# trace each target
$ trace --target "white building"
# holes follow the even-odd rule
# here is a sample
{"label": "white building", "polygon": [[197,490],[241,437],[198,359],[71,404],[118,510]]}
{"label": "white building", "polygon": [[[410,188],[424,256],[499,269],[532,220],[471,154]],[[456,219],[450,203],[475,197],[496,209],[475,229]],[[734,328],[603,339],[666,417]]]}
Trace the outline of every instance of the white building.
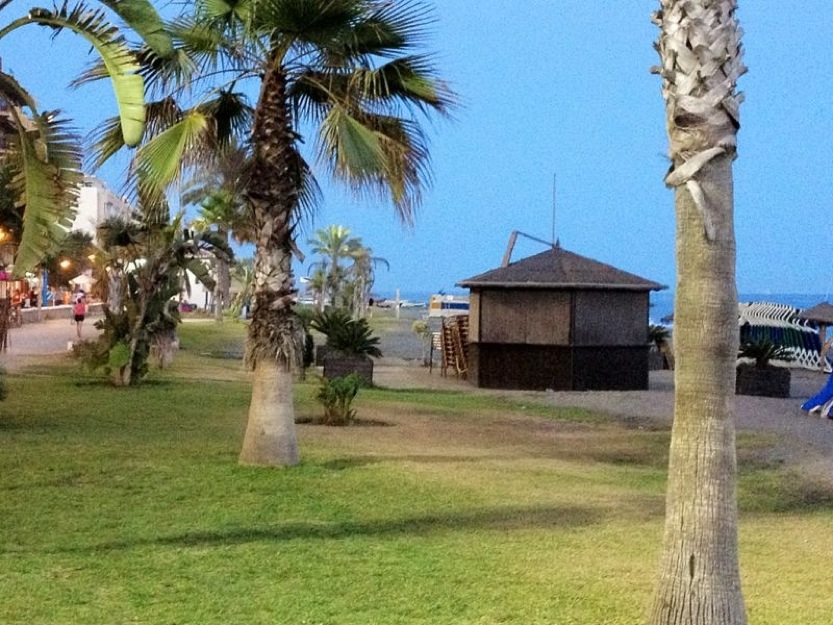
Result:
{"label": "white building", "polygon": [[132,211],[131,207],[127,201],[112,191],[105,183],[94,176],[85,175],[80,189],[76,208],[77,212],[75,219],[70,229],[83,231],[95,237],[97,226],[103,221],[109,218],[118,217],[129,219]]}

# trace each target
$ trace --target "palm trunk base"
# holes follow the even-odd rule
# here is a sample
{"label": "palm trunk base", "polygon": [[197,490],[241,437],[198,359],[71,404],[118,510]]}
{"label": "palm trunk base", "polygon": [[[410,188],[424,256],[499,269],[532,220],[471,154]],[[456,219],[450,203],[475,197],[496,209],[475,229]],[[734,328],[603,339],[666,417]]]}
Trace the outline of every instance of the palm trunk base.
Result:
{"label": "palm trunk base", "polygon": [[240,464],[255,466],[293,466],[299,463],[299,453],[295,427],[291,372],[271,360],[259,359],[255,367],[251,402],[248,413],[248,422],[239,459]]}

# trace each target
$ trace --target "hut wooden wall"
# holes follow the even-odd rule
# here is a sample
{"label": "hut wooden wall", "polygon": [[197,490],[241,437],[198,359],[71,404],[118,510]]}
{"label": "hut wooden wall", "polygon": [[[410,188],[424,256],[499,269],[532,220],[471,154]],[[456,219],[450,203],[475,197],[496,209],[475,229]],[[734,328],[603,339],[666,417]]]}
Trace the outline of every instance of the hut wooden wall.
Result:
{"label": "hut wooden wall", "polygon": [[478,299],[479,323],[479,331],[475,342],[489,343],[540,345],[570,345],[570,325],[572,302],[571,294],[566,291],[522,290],[496,290],[480,290]]}
{"label": "hut wooden wall", "polygon": [[587,291],[575,291],[575,307],[573,344],[579,346],[605,345],[610,346],[633,346],[647,343],[649,296],[647,292],[613,291]]}
{"label": "hut wooden wall", "polygon": [[473,343],[469,347],[469,379],[475,385],[482,388],[521,390],[573,390],[577,391],[594,390],[648,390],[648,347],[579,348],[564,346],[508,345]]}
{"label": "hut wooden wall", "polygon": [[471,291],[469,299],[469,342],[480,342],[480,293],[477,291]]}
{"label": "hut wooden wall", "polygon": [[482,388],[521,390],[572,390],[572,366],[569,346],[543,346],[472,343],[469,347],[468,357],[469,379],[475,386]]}
{"label": "hut wooden wall", "polygon": [[648,387],[648,356],[647,333],[649,292],[578,290],[487,289],[472,291],[470,313],[469,377],[478,387],[535,390],[642,390]]}

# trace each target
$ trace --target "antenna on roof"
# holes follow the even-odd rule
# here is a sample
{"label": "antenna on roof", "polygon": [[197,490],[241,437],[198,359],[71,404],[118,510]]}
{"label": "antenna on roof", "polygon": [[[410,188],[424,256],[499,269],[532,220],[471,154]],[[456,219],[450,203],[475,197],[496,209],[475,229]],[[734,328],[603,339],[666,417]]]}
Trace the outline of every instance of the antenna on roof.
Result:
{"label": "antenna on roof", "polygon": [[557,242],[556,237],[556,199],[557,177],[554,171],[553,176],[552,203],[552,236],[551,238],[552,246],[555,247]]}
{"label": "antenna on roof", "polygon": [[520,231],[514,230],[510,233],[510,237],[502,262],[501,266],[505,267],[509,265],[511,261],[511,256],[519,235],[536,242],[547,246],[553,249],[560,248],[560,243],[556,237],[556,183],[557,181],[556,174],[554,171],[553,176],[552,207],[552,236],[550,242]]}

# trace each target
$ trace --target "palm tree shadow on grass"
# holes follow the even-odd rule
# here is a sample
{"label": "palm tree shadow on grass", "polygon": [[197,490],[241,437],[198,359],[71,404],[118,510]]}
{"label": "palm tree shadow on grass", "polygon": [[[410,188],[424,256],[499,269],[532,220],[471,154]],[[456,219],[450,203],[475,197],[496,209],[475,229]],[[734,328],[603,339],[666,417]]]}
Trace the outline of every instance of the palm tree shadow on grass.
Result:
{"label": "palm tree shadow on grass", "polygon": [[96,545],[56,550],[63,552],[84,552],[125,550],[147,546],[203,547],[239,545],[261,542],[283,542],[295,540],[334,540],[362,537],[422,536],[443,532],[461,532],[475,530],[505,531],[554,528],[584,527],[601,522],[606,516],[603,509],[580,506],[544,506],[538,507],[511,507],[489,508],[465,512],[458,512],[373,521],[309,522],[284,523],[265,527],[232,527],[215,531],[189,532],[178,535],[103,543]]}
{"label": "palm tree shadow on grass", "polygon": [[320,466],[326,470],[335,471],[341,471],[368,466],[386,462],[409,462],[427,464],[453,464],[475,462],[482,462],[486,459],[491,458],[499,459],[498,456],[469,455],[415,454],[401,455],[378,456],[372,455],[337,458],[324,462]]}

